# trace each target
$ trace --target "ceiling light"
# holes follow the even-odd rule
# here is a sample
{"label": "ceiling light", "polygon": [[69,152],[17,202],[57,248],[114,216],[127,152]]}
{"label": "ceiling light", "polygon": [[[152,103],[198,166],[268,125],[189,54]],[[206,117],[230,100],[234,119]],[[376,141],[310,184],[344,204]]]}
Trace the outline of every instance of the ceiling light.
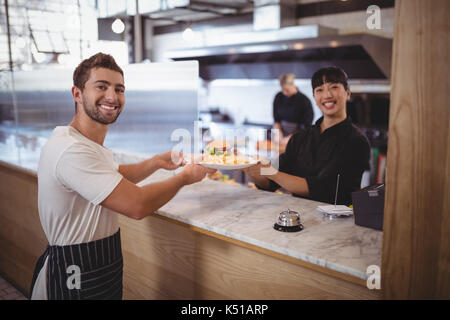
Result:
{"label": "ceiling light", "polygon": [[294,49],[299,50],[303,49],[304,47],[303,43],[298,42],[300,43],[295,43],[294,45]]}
{"label": "ceiling light", "polygon": [[339,43],[336,41],[332,41],[329,43],[330,47],[338,47]]}
{"label": "ceiling light", "polygon": [[63,64],[67,64],[69,61],[69,56],[66,54],[59,54],[57,58],[58,63]]}
{"label": "ceiling light", "polygon": [[183,31],[182,36],[185,41],[190,42],[194,40],[195,34],[193,30],[189,27],[188,27]]}
{"label": "ceiling light", "polygon": [[32,55],[34,59],[37,63],[43,63],[46,59],[47,58],[46,54],[38,51],[35,45],[32,45],[31,49]]}
{"label": "ceiling light", "polygon": [[46,59],[46,55],[45,53],[37,52],[33,54],[33,56],[36,62],[39,63],[43,63]]}
{"label": "ceiling light", "polygon": [[125,25],[121,19],[117,18],[118,19],[115,19],[111,26],[113,32],[119,34],[121,34],[125,29]]}

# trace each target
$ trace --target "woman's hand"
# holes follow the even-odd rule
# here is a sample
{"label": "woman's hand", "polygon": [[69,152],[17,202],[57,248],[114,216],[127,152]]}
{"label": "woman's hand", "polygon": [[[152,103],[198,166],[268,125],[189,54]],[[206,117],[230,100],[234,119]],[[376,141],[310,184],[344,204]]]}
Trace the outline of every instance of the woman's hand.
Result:
{"label": "woman's hand", "polygon": [[271,169],[271,167],[270,160],[260,156],[256,156],[255,159],[259,161],[256,165],[242,169],[250,178],[255,184],[264,189],[270,188],[269,187],[269,180],[267,176],[267,171]]}
{"label": "woman's hand", "polygon": [[272,167],[271,166],[271,162],[270,159],[268,159],[262,156],[258,155],[252,157],[259,162],[256,165],[242,169],[245,173],[246,173],[251,177],[257,177],[262,175],[263,176],[267,175],[268,168]]}
{"label": "woman's hand", "polygon": [[243,171],[251,178],[257,178],[261,176],[261,172],[262,164],[260,163],[258,163],[250,167],[243,168],[242,171]]}

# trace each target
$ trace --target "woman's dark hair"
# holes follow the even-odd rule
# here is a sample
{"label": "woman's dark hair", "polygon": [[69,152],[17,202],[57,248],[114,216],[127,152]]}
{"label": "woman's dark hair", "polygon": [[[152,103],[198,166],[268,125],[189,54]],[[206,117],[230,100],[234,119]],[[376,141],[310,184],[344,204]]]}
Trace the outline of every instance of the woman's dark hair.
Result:
{"label": "woman's dark hair", "polygon": [[313,91],[314,93],[315,88],[320,86],[326,83],[341,83],[344,87],[345,90],[348,90],[348,77],[344,70],[340,69],[342,68],[331,66],[333,67],[328,67],[322,68],[316,71],[312,77],[311,83]]}

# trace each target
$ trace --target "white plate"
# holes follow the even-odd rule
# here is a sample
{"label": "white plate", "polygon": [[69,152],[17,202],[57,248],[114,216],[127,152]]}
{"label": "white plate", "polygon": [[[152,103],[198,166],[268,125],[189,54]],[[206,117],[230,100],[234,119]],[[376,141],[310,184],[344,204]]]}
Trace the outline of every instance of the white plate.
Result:
{"label": "white plate", "polygon": [[224,164],[208,163],[200,162],[199,164],[206,167],[214,169],[227,170],[233,170],[245,168],[250,167],[257,164],[259,162],[256,160],[251,159],[249,163],[245,164],[239,164],[235,165],[229,164]]}

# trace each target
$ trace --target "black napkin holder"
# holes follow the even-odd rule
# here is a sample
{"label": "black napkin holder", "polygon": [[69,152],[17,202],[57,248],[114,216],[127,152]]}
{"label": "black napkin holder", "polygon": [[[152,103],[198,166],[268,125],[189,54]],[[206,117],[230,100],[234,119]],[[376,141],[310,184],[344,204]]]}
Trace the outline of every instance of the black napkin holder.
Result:
{"label": "black napkin holder", "polygon": [[378,184],[376,185],[370,186],[354,192],[352,192],[352,196],[353,208],[355,220],[355,224],[361,226],[379,230],[383,230],[384,203],[385,197],[385,184]]}

